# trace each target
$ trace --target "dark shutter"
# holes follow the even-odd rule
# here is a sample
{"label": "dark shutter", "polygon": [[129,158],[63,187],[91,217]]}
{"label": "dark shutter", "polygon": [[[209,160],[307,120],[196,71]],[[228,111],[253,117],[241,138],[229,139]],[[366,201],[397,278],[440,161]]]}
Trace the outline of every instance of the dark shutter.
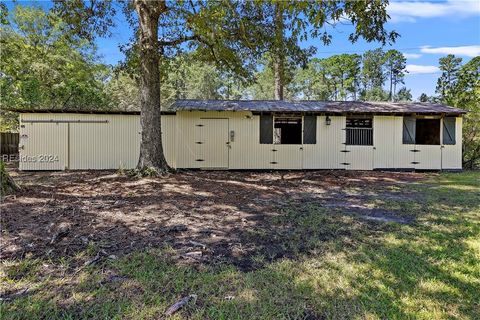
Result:
{"label": "dark shutter", "polygon": [[443,144],[448,145],[454,145],[456,144],[455,135],[455,128],[456,118],[452,117],[447,117],[443,119]]}
{"label": "dark shutter", "polygon": [[416,128],[416,119],[412,117],[404,117],[403,120],[403,144],[415,144]]}
{"label": "dark shutter", "polygon": [[273,116],[271,115],[261,115],[260,118],[260,143],[263,144],[272,144],[273,142]]}
{"label": "dark shutter", "polygon": [[303,143],[306,144],[316,144],[316,129],[317,117],[315,116],[304,116],[304,130]]}

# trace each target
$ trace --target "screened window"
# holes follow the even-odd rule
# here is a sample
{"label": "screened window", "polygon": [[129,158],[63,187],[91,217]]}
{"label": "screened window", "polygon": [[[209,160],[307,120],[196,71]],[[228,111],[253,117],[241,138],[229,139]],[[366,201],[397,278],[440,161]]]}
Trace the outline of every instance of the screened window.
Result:
{"label": "screened window", "polygon": [[304,116],[304,126],[303,131],[304,129],[303,142],[305,144],[316,144],[316,130],[317,116]]}
{"label": "screened window", "polygon": [[260,143],[263,144],[272,144],[273,142],[273,116],[271,115],[261,115],[260,118]]}
{"label": "screened window", "polygon": [[346,145],[352,145],[369,146],[373,145],[373,118],[351,118],[347,117],[346,122]]}
{"label": "screened window", "polygon": [[273,140],[274,144],[302,144],[302,117],[274,117],[274,133]]}

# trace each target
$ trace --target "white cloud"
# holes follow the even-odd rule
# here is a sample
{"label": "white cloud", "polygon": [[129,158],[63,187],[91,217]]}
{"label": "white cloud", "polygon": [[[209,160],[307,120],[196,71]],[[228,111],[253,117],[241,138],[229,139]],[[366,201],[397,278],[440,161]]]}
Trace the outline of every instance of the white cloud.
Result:
{"label": "white cloud", "polygon": [[425,65],[421,65],[407,64],[406,66],[406,70],[407,70],[409,74],[427,74],[436,73],[440,71],[438,67],[436,66]]}
{"label": "white cloud", "polygon": [[479,56],[480,54],[480,45],[472,45],[470,46],[445,47],[438,47],[424,46],[419,50],[423,53],[436,54],[440,54],[444,55],[451,54],[463,56],[472,57]]}
{"label": "white cloud", "polygon": [[391,22],[415,22],[417,18],[451,17],[455,17],[456,19],[461,18],[480,15],[480,1],[476,0],[449,0],[445,2],[437,2],[417,1],[413,2],[407,1],[396,1],[390,2],[387,10],[391,18]]}
{"label": "white cloud", "polygon": [[422,56],[421,54],[413,53],[403,53],[404,57],[408,59],[416,59],[421,57]]}

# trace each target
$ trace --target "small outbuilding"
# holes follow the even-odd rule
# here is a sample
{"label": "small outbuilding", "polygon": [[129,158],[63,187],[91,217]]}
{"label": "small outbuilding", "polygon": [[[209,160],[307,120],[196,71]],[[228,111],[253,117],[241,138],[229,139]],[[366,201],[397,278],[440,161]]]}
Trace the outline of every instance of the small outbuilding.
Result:
{"label": "small outbuilding", "polygon": [[[394,170],[460,170],[462,166],[462,116],[466,111],[438,104],[422,103],[283,101],[179,100],[174,103],[171,111],[162,113],[162,133],[164,152],[168,163],[175,168],[220,169],[335,169],[359,170],[389,169]],[[106,169],[134,168],[138,162],[140,142],[140,116],[138,112],[62,112],[46,110],[20,113],[20,170]]]}

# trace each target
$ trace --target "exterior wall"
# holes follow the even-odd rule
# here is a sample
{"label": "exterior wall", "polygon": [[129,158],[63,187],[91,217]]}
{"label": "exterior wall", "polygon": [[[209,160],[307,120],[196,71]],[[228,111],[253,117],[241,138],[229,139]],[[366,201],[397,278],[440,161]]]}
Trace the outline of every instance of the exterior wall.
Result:
{"label": "exterior wall", "polygon": [[[373,123],[373,146],[345,146],[345,116],[330,116],[331,124],[326,126],[326,116],[317,116],[316,144],[290,145],[260,144],[260,116],[247,112],[215,111],[204,112],[198,111],[180,111],[175,115],[162,115],[162,138],[165,156],[169,165],[176,168],[227,169],[336,169],[359,170],[386,169],[461,169],[462,135],[462,117],[456,119],[456,144],[443,146],[402,145],[403,125],[403,116],[375,116]],[[140,142],[140,120],[138,115],[46,114],[36,114],[21,114],[20,143],[20,160],[41,155],[58,155],[58,161],[20,161],[20,170],[106,169],[134,168],[138,161]],[[74,121],[107,120],[107,123],[85,123]],[[27,123],[28,120],[54,121],[51,123]],[[54,123],[59,120],[69,123]],[[410,150],[421,150],[414,153]]]}
{"label": "exterior wall", "polygon": [[443,145],[441,150],[442,158],[442,169],[450,169],[457,170],[462,169],[462,129],[463,119],[457,116],[455,125],[456,145]]}
{"label": "exterior wall", "polygon": [[[20,115],[21,126],[20,131],[20,148],[19,153],[20,159],[19,170],[49,170],[80,169],[117,169],[121,168],[130,169],[135,167],[138,161],[140,145],[140,118],[136,115],[71,114],[65,113],[54,114],[42,113],[29,113]],[[161,119],[165,127],[164,146],[169,165],[175,166],[175,151],[174,116],[166,116]],[[30,121],[52,121],[51,123],[47,122],[27,122]]]}
{"label": "exterior wall", "polygon": [[[67,124],[63,123],[56,124],[44,123],[37,123],[33,124],[27,123],[21,124],[20,130],[19,153],[19,170],[63,170],[67,167],[68,159],[68,148],[67,144],[68,130]],[[25,115],[21,115],[21,118],[25,118]]]}
{"label": "exterior wall", "polygon": [[373,127],[374,125],[373,136],[373,141],[374,145],[373,150],[373,168],[395,168],[396,164],[395,152],[396,150],[396,142],[401,143],[401,140],[399,140],[396,128],[396,117],[392,116],[374,116]]}
{"label": "exterior wall", "polygon": [[[450,146],[432,146],[404,145],[402,141],[403,131],[403,116],[375,116],[373,124],[373,146],[345,146],[345,126],[346,116],[330,116],[331,124],[326,126],[325,116],[317,116],[317,144],[290,145],[260,144],[259,130],[260,124],[260,117],[249,112],[193,112],[178,112],[176,117],[178,142],[177,156],[178,168],[209,168],[208,163],[194,161],[205,156],[201,152],[205,149],[202,144],[194,144],[200,137],[204,140],[213,139],[204,136],[207,131],[202,125],[207,124],[206,119],[228,119],[228,129],[222,129],[215,133],[223,137],[228,148],[228,165],[224,166],[233,169],[337,169],[360,170],[385,169],[441,169],[444,161],[443,168],[461,168],[461,117],[457,118],[457,144]],[[219,143],[219,153],[225,153],[225,147],[223,143]],[[229,132],[234,131],[234,140],[229,142]],[[212,153],[214,149],[209,149],[207,153]]]}
{"label": "exterior wall", "polygon": [[346,118],[342,116],[334,117],[330,117],[331,121],[331,125],[326,125],[326,116],[319,116],[317,119],[317,143],[313,144],[303,145],[303,165],[304,169],[345,169],[345,165],[341,164],[345,162],[345,152],[341,151],[345,149],[345,124]]}
{"label": "exterior wall", "polygon": [[415,150],[415,145],[403,144],[403,117],[397,115],[394,119],[394,150],[393,154],[394,162],[394,168],[401,169],[414,169],[415,153],[410,150]]}

